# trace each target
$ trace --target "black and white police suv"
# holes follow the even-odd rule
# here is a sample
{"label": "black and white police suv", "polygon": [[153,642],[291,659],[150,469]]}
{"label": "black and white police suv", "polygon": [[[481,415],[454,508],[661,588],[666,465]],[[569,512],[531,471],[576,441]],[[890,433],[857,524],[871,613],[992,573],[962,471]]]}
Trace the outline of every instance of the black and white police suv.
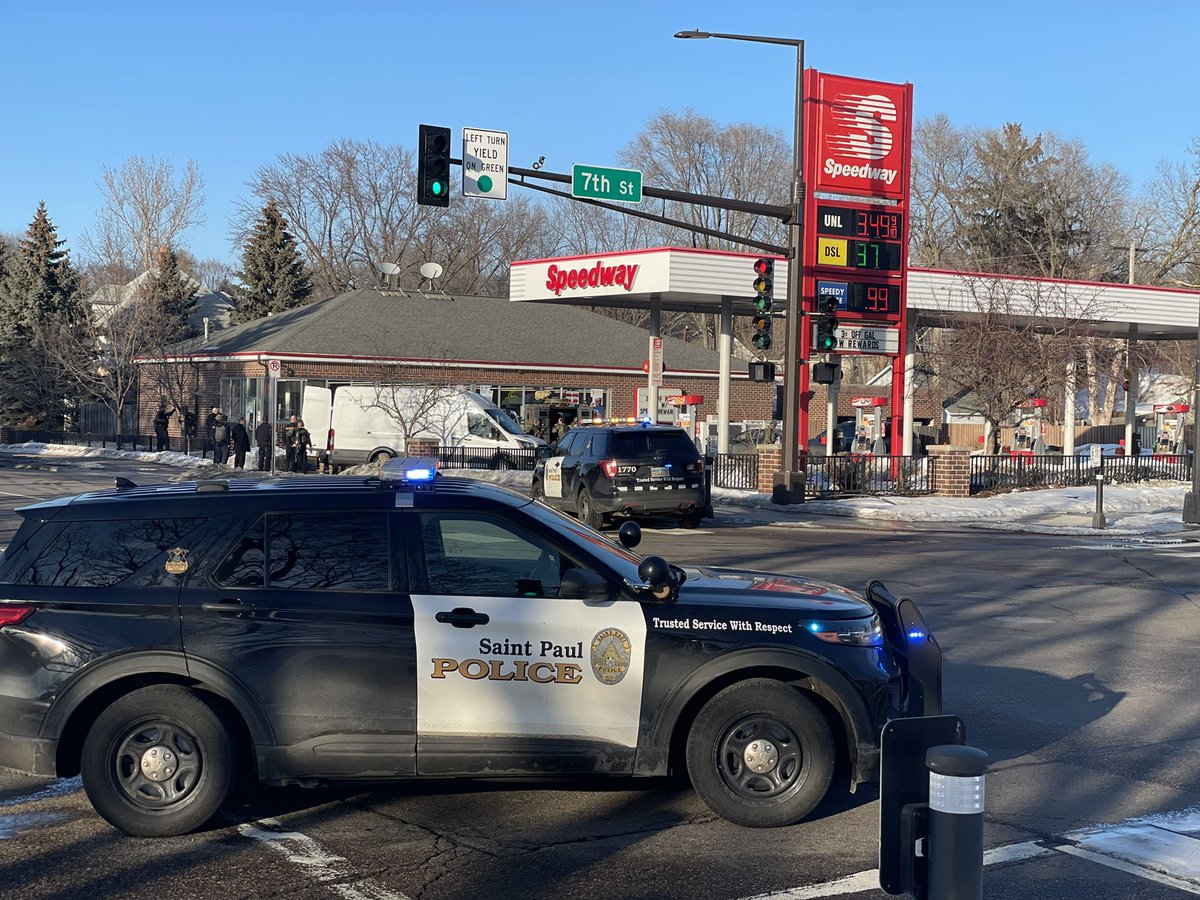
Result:
{"label": "black and white police suv", "polygon": [[700,524],[705,507],[704,460],[686,431],[679,427],[644,424],[578,426],[560,438],[549,456],[536,463],[532,484],[533,497],[560,510],[576,513],[584,523],[598,530],[613,516],[675,516],[683,528],[695,528]]}
{"label": "black and white police suv", "polygon": [[[806,578],[710,568],[684,570],[654,556],[644,558],[555,510],[501,487],[436,475],[431,461],[394,460],[377,478],[327,477],[120,487],[23,507],[23,522],[0,563],[0,766],[43,776],[82,776],[86,793],[103,818],[130,835],[175,835],[200,827],[220,809],[240,775],[271,784],[315,785],[334,780],[582,774],[655,776],[685,766],[701,798],[722,817],[747,826],[778,826],[801,820],[823,798],[836,772],[852,786],[873,776],[881,728],[889,718],[938,710],[941,653],[911,600],[896,598],[874,581],[864,595]],[[635,545],[640,529],[632,521],[621,528],[622,543]]]}

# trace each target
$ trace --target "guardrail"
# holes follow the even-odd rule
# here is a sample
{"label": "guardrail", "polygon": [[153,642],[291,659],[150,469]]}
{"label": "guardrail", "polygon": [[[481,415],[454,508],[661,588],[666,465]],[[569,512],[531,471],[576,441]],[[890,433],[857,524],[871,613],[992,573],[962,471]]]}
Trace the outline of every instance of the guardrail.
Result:
{"label": "guardrail", "polygon": [[933,494],[936,489],[936,459],[928,457],[852,454],[829,456],[807,456],[806,496],[817,498],[870,495],[900,495],[911,496]]}
{"label": "guardrail", "polygon": [[[1088,456],[1044,455],[981,455],[971,457],[971,494],[993,491],[1008,491],[1022,488],[1084,486],[1094,484],[1095,472]],[[1119,484],[1152,481],[1191,481],[1192,455],[1158,454],[1145,454],[1140,456],[1101,456],[1101,470],[1107,484]]]}

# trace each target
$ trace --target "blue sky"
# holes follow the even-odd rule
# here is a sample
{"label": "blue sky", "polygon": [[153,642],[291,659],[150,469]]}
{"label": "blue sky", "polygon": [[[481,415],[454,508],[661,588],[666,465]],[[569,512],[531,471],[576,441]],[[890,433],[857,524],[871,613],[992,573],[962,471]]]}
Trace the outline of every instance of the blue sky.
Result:
{"label": "blue sky", "polygon": [[728,41],[674,41],[673,32],[688,29],[797,37],[806,40],[806,65],[830,73],[913,84],[917,119],[944,112],[957,125],[992,127],[1011,121],[1085,142],[1093,161],[1111,163],[1141,187],[1161,160],[1182,160],[1200,129],[1196,35],[1200,33],[1200,4],[1189,0],[928,2],[803,0],[743,2],[573,2],[316,2],[293,0],[26,3],[11,0],[0,15],[0,82],[5,88],[4,138],[0,142],[0,233],[23,232],[42,198],[70,249],[95,220],[102,166],[118,167],[132,154],[170,160],[179,169],[194,158],[205,180],[208,222],[184,241],[197,256],[236,261],[229,223],[255,169],[284,152],[316,152],[338,137],[415,145],[418,123],[508,130],[511,164],[527,166],[543,154],[549,171],[568,171],[574,162],[610,164],[656,110],[692,108],[723,123],[747,121],[791,132],[795,60],[792,49]]}

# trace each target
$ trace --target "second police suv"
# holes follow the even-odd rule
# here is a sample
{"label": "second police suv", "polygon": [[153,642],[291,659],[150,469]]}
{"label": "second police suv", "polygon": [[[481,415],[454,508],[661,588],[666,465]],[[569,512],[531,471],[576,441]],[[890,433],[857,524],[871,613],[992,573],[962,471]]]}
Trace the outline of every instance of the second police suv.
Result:
{"label": "second police suv", "polygon": [[705,804],[729,821],[755,827],[794,824],[813,810],[836,778],[851,787],[875,775],[881,728],[890,717],[938,713],[941,654],[914,604],[871,582],[863,593],[796,576],[704,567],[686,569],[631,552],[640,529],[626,522],[617,542],[556,511],[506,488],[436,475],[431,461],[394,460],[379,478],[325,477],[121,487],[29,506],[0,566],[0,766],[42,776],[82,776],[86,793],[102,817],[130,835],[174,835],[200,827],[222,807],[240,775],[271,784],[315,785],[337,780],[578,774],[656,776],[684,767]]}

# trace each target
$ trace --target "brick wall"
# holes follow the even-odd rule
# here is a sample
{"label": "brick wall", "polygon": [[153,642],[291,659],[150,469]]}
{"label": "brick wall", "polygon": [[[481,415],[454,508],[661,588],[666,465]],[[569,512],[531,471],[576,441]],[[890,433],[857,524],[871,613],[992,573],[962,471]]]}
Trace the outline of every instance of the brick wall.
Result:
{"label": "brick wall", "polygon": [[971,448],[953,445],[930,445],[927,449],[929,456],[934,460],[935,482],[935,495],[947,497],[970,497],[971,459]]}

